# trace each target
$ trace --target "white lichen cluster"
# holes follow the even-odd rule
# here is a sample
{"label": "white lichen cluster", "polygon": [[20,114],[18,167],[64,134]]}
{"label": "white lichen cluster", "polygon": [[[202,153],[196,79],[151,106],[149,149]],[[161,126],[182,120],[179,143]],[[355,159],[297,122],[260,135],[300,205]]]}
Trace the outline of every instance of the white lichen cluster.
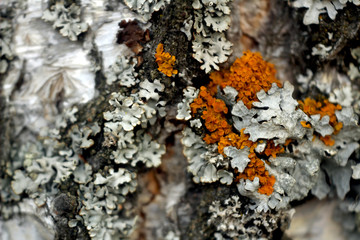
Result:
{"label": "white lichen cluster", "polygon": [[[360,164],[358,163],[359,149],[359,131],[357,126],[359,113],[358,108],[358,90],[354,88],[351,81],[356,78],[357,67],[351,64],[348,76],[339,73],[333,69],[327,69],[314,73],[307,69],[307,76],[299,75],[298,80],[301,86],[300,90],[304,93],[315,89],[329,95],[329,101],[343,106],[342,110],[336,113],[337,118],[344,124],[343,129],[336,135],[334,135],[335,145],[331,148],[319,149],[315,150],[319,152],[322,160],[315,185],[311,188],[311,193],[320,199],[331,198],[337,198],[341,199],[334,214],[335,221],[342,225],[344,230],[346,239],[359,239],[359,234],[356,229],[357,225],[357,218],[360,212],[359,203],[356,196],[360,193],[353,179],[360,179]],[[359,58],[357,56],[358,49],[352,49],[351,52],[355,60]],[[338,149],[337,153],[333,150]]]}
{"label": "white lichen cluster", "polygon": [[[136,217],[130,216],[123,209],[122,204],[126,201],[125,197],[136,190],[137,182],[136,178],[137,174],[132,170],[125,168],[118,168],[115,166],[111,167],[104,171],[98,172],[94,172],[89,164],[83,160],[72,173],[74,180],[79,186],[77,192],[77,196],[80,213],[68,222],[69,227],[77,227],[80,223],[85,226],[88,231],[89,235],[92,239],[104,239],[121,238],[129,235],[132,231],[135,225]],[[92,147],[95,142],[91,139],[101,131],[101,128],[95,123],[81,128],[80,132],[76,124],[72,129],[74,133],[70,136],[75,140],[71,145],[71,149],[79,149],[80,154],[82,149],[88,149]]]}
{"label": "white lichen cluster", "polygon": [[[4,198],[5,202],[13,200],[14,194],[19,195],[24,193],[34,200],[38,206],[43,206],[49,198],[54,197],[58,191],[57,186],[68,179],[71,174],[76,168],[79,163],[79,159],[76,150],[67,149],[59,140],[59,131],[55,130],[48,133],[51,135],[45,137],[41,146],[40,142],[29,142],[28,144],[21,146],[18,152],[14,152],[12,157],[13,161],[12,166],[9,166],[7,170],[9,175],[12,176],[11,187],[8,197]],[[78,134],[72,128],[69,133],[73,145],[78,144],[79,139]],[[63,119],[64,122],[70,119]]]}
{"label": "white lichen cluster", "polygon": [[[298,103],[292,96],[294,88],[289,82],[285,82],[281,89],[274,83],[268,92],[262,90],[256,94],[259,101],[254,102],[251,109],[247,108],[241,100],[235,103],[235,98],[238,94],[228,90],[218,94],[227,104],[231,116],[228,121],[232,123],[236,133],[244,131],[252,142],[258,142],[255,152],[264,164],[270,176],[274,176],[276,180],[271,195],[261,194],[257,191],[261,186],[258,176],[252,181],[248,179],[238,179],[238,183],[234,181],[234,168],[241,174],[250,162],[249,156],[250,152],[248,146],[241,149],[232,146],[224,147],[224,156],[218,153],[216,144],[208,145],[202,140],[203,136],[196,134],[195,123],[184,129],[182,142],[184,146],[184,153],[188,160],[189,164],[188,170],[193,174],[195,182],[209,183],[217,181],[229,185],[235,183],[240,195],[247,197],[252,201],[252,208],[257,212],[265,212],[288,208],[290,202],[303,199],[311,191],[315,196],[322,198],[333,192],[337,194],[339,198],[343,199],[348,191],[354,165],[353,161],[349,161],[350,155],[360,146],[357,142],[360,138],[360,129],[357,123],[357,117],[351,107],[343,106],[342,110],[336,110],[337,121],[342,122],[343,127],[339,133],[332,135],[334,130],[329,121],[329,116],[320,117],[320,114],[307,116],[299,107]],[[284,152],[266,159],[261,156],[269,140],[282,147],[290,138],[291,142],[284,148]],[[321,136],[331,135],[335,143],[332,147],[325,145],[318,137],[314,137],[315,133]],[[301,125],[305,122],[311,124],[310,128]],[[325,175],[330,179],[330,183],[325,182]],[[192,122],[198,119],[193,117]]]}
{"label": "white lichen cluster", "polygon": [[156,167],[160,165],[161,161],[161,157],[165,152],[165,147],[156,142],[145,130],[150,126],[155,124],[158,117],[164,117],[166,113],[165,108],[166,101],[160,99],[159,93],[164,90],[164,86],[158,79],[153,82],[147,80],[141,81],[139,85],[134,87],[138,91],[132,93],[128,96],[117,92],[112,93],[109,102],[113,109],[112,111],[104,112],[104,118],[106,121],[104,125],[104,130],[106,138],[106,146],[116,146],[116,150],[112,152],[111,157],[116,164],[129,164],[135,167],[139,161],[147,167]]}
{"label": "white lichen cluster", "polygon": [[[48,135],[43,136],[43,142],[24,145],[13,157],[13,167],[8,169],[8,174],[12,176],[11,190],[2,191],[2,199],[9,202],[20,199],[19,195],[26,194],[29,198],[34,199],[36,204],[40,207],[51,202],[60,192],[59,186],[67,183],[71,175],[74,183],[78,184],[77,199],[79,214],[69,221],[68,226],[73,227],[84,225],[92,239],[108,239],[125,237],[132,232],[136,218],[126,213],[120,204],[124,204],[126,195],[135,191],[137,184],[135,171],[124,168],[110,168],[106,171],[94,172],[92,166],[82,158],[84,150],[89,149],[94,145],[94,139],[99,133],[101,129],[97,123],[74,124],[77,120],[76,116],[77,108],[73,108],[64,112],[61,119],[56,122],[56,129],[43,131]],[[65,136],[60,134],[68,125],[72,125]]]}
{"label": "white lichen cluster", "polygon": [[196,88],[189,86],[183,90],[183,100],[177,106],[177,113],[176,118],[179,120],[187,120],[191,119],[191,116],[190,103],[192,103],[194,99],[198,96],[199,90],[196,89]]}
{"label": "white lichen cluster", "polygon": [[254,239],[268,239],[272,237],[272,232],[279,228],[282,229],[286,229],[295,210],[269,212],[264,214],[259,214],[251,209],[248,204],[243,204],[238,196],[233,196],[221,202],[217,200],[212,203],[209,208],[209,212],[211,215],[208,221],[208,224],[215,226],[217,231],[214,235],[216,240],[234,239],[235,238],[247,240]]}
{"label": "white lichen cluster", "polygon": [[[110,239],[116,237],[125,237],[129,235],[134,228],[136,218],[126,217],[119,217],[122,213],[122,204],[124,204],[126,195],[136,190],[136,167],[140,165],[150,168],[159,166],[161,163],[161,158],[165,151],[165,147],[153,140],[149,133],[146,132],[147,128],[155,123],[158,116],[163,117],[165,113],[164,107],[166,102],[160,100],[159,92],[164,91],[164,86],[157,79],[153,83],[146,80],[141,82],[133,75],[130,76],[138,85],[133,88],[139,90],[128,95],[117,92],[112,93],[109,102],[112,110],[103,113],[104,121],[104,131],[105,139],[103,143],[103,147],[108,147],[117,148],[110,155],[114,166],[127,166],[128,168],[121,167],[116,169],[110,168],[105,174],[96,173],[91,177],[86,178],[91,172],[91,168],[87,165],[75,171],[74,176],[78,183],[85,185],[80,186],[78,193],[82,202],[82,206],[79,216],[69,222],[69,226],[75,227],[79,219],[85,225],[92,239]],[[120,72],[124,72],[124,69],[119,69]],[[128,65],[123,68],[129,69]],[[129,63],[123,59],[123,62]]]}
{"label": "white lichen cluster", "polygon": [[[351,63],[349,64],[350,69],[347,74],[340,73],[334,68],[326,68],[320,71],[314,73],[309,69],[306,70],[306,74],[303,75],[301,74],[297,76],[297,81],[299,85],[299,89],[304,95],[310,91],[315,90],[329,95],[329,102],[334,103],[340,104],[342,106],[348,107],[352,106],[356,114],[360,113],[359,109],[360,105],[359,98],[359,93],[356,88],[352,88],[352,82],[358,77],[360,77],[360,73],[357,77],[357,67]],[[356,60],[357,58],[355,54],[358,50],[353,48],[353,56]]]}
{"label": "white lichen cluster", "polygon": [[[316,196],[321,199],[329,195],[337,195],[341,200],[345,199],[346,195],[350,190],[350,181],[352,177],[356,177],[356,170],[355,163],[351,157],[354,152],[359,149],[360,130],[358,126],[358,118],[351,107],[343,107],[342,111],[337,111],[336,115],[339,121],[343,123],[343,128],[339,133],[333,136],[335,142],[334,146],[320,149],[313,149],[318,151],[321,157],[322,163],[318,178],[316,184],[311,191]],[[326,175],[329,180],[328,183],[325,179]]]}
{"label": "white lichen cluster", "polygon": [[348,3],[356,5],[351,7],[355,7],[360,5],[360,1],[358,0],[297,0],[293,2],[290,5],[296,8],[306,8],[308,9],[305,14],[304,17],[303,22],[305,25],[314,24],[319,24],[319,15],[323,13],[327,13],[329,17],[333,20],[335,20],[337,13],[337,11],[343,9]]}
{"label": "white lichen cluster", "polygon": [[[87,230],[92,239],[126,239],[135,227],[136,218],[132,212],[132,204],[126,201],[127,195],[134,193],[137,187],[137,169],[159,166],[166,147],[153,139],[154,131],[150,131],[158,119],[165,116],[165,101],[159,96],[164,90],[164,85],[158,80],[151,81],[137,79],[134,67],[137,61],[118,56],[117,62],[103,61],[110,67],[103,70],[108,84],[120,84],[122,92],[115,92],[107,98],[111,101],[100,122],[88,120],[78,121],[78,107],[68,107],[78,103],[85,103],[94,97],[95,74],[90,71],[92,64],[86,55],[102,49],[103,38],[108,37],[108,32],[97,31],[99,23],[108,22],[107,18],[112,19],[116,28],[112,29],[113,36],[110,40],[113,46],[118,22],[127,16],[106,10],[95,13],[105,16],[94,16],[93,21],[82,20],[82,9],[86,14],[93,13],[94,8],[82,8],[75,3],[63,5],[65,1],[51,1],[55,3],[43,12],[42,3],[28,4],[23,13],[16,15],[16,21],[0,21],[1,41],[1,60],[10,61],[13,55],[9,48],[11,41],[17,50],[16,69],[10,69],[9,80],[5,79],[5,86],[12,85],[6,93],[8,99],[12,95],[10,113],[23,114],[25,120],[14,124],[16,128],[14,136],[23,130],[30,140],[24,139],[25,144],[14,145],[10,160],[0,167],[3,171],[0,176],[1,201],[4,205],[0,210],[0,215],[11,217],[16,209],[10,206],[17,202],[31,201],[47,210],[53,219],[59,217],[53,210],[52,204],[65,188],[76,201],[77,208],[73,219],[61,216],[69,221],[68,226],[83,232]],[[50,25],[40,19],[53,22],[53,27],[72,40],[77,40],[79,35],[87,30],[89,24],[94,32],[85,36],[84,45],[69,41],[52,30]],[[95,149],[98,145],[104,148],[110,146],[105,155],[110,159],[97,159],[95,155],[99,149]],[[25,68],[26,72],[22,88],[12,93]],[[37,111],[41,106],[46,114],[46,121],[38,118],[42,111]],[[18,22],[13,39],[11,23]],[[127,55],[115,46],[110,51]],[[102,169],[98,169],[102,161],[106,161],[109,165]],[[102,52],[105,56],[97,55],[99,62],[110,54]],[[101,9],[105,8],[101,2],[96,3],[92,1],[91,5],[100,4]],[[36,126],[28,125],[28,120],[36,122]],[[35,111],[26,104],[37,106]],[[68,102],[72,95],[77,100]],[[82,7],[87,2],[81,1]],[[47,106],[53,107],[48,112]],[[55,220],[50,227],[55,227]],[[105,120],[104,128],[100,128]],[[33,137],[39,133],[38,139]],[[104,142],[98,142],[104,137]]]}
{"label": "white lichen cluster", "polygon": [[134,68],[137,62],[134,58],[132,65],[128,62],[131,60],[123,56],[118,56],[115,63],[111,65],[108,71],[106,71],[106,83],[110,85],[116,82],[117,82],[122,86],[129,87],[133,86],[138,83],[138,79],[136,79],[137,74],[136,73]]}
{"label": "white lichen cluster", "polygon": [[[67,181],[69,177],[80,164],[79,154],[80,148],[67,149],[60,139],[59,130],[53,130],[48,133],[41,142],[32,141],[25,144],[11,154],[12,162],[7,168],[7,173],[12,179],[10,184],[6,179],[7,184],[2,187],[2,198],[3,202],[20,201],[20,195],[27,195],[30,199],[34,199],[37,206],[43,206],[52,200],[55,195],[59,193],[59,185]],[[78,128],[73,128],[68,131],[69,138],[73,146],[80,146],[82,133]],[[64,122],[71,122],[75,120],[73,114],[67,114],[57,123],[57,129],[61,129],[60,125]],[[76,113],[76,110],[71,113]],[[10,185],[11,189],[8,189]]]}
{"label": "white lichen cluster", "polygon": [[305,74],[301,74],[297,76],[297,81],[299,85],[299,89],[303,94],[307,94],[310,91],[315,89],[323,93],[323,94],[330,95],[330,102],[338,103],[343,106],[345,104],[345,106],[350,106],[348,101],[353,101],[352,98],[354,91],[346,97],[347,98],[346,103],[344,102],[346,96],[343,96],[344,100],[342,101],[332,101],[332,98],[339,98],[341,93],[336,93],[342,88],[349,88],[351,83],[348,76],[338,72],[335,68],[331,67],[327,67],[322,70],[313,72],[309,69],[307,69]]}
{"label": "white lichen cluster", "polygon": [[[193,57],[202,64],[201,67],[208,74],[212,69],[219,70],[218,64],[224,63],[232,52],[231,48],[232,44],[227,40],[224,32],[230,27],[230,13],[231,11],[229,5],[232,0],[195,0],[192,5],[195,13],[193,24],[194,40],[193,38],[192,47],[194,52]],[[190,21],[185,21],[183,31],[188,32]]]}
{"label": "white lichen cluster", "polygon": [[[125,214],[122,205],[125,201],[126,195],[135,191],[137,186],[136,173],[126,168],[110,168],[106,171],[94,172],[91,166],[82,157],[84,150],[89,149],[94,145],[94,139],[99,133],[101,129],[97,123],[86,123],[74,124],[77,120],[76,113],[77,107],[64,111],[61,118],[57,121],[54,129],[44,131],[41,142],[28,143],[13,153],[11,165],[7,169],[7,174],[13,178],[10,185],[7,179],[2,183],[1,197],[3,202],[20,201],[20,197],[25,195],[34,200],[39,207],[50,204],[60,192],[59,186],[67,184],[71,175],[74,183],[78,184],[77,198],[80,214],[68,222],[70,227],[77,227],[79,222],[86,227],[92,239],[109,239],[127,236],[133,229],[136,218]],[[72,124],[65,135],[59,134]]]}
{"label": "white lichen cluster", "polygon": [[181,141],[184,147],[183,151],[189,162],[188,171],[193,174],[193,178],[194,182],[199,183],[209,183],[219,181],[224,184],[230,185],[233,181],[233,173],[228,171],[229,167],[229,161],[217,152],[217,148],[216,144],[208,145],[202,140],[200,136],[196,135],[190,128],[185,128],[183,131],[183,137]]}
{"label": "white lichen cluster", "polygon": [[[124,204],[126,195],[136,190],[136,167],[140,166],[151,167],[158,167],[161,163],[161,158],[165,151],[165,146],[158,143],[146,131],[149,126],[154,125],[158,117],[162,117],[166,114],[164,106],[166,102],[160,99],[159,93],[163,91],[164,87],[158,79],[153,82],[147,80],[141,81],[135,78],[134,72],[128,72],[127,76],[132,79],[134,84],[121,84],[121,78],[119,84],[127,88],[129,94],[117,92],[112,92],[109,102],[111,110],[103,113],[104,121],[104,133],[105,139],[103,143],[104,147],[116,148],[110,155],[114,166],[124,166],[120,168],[111,168],[104,174],[96,173],[86,178],[92,170],[87,165],[74,171],[74,176],[81,185],[78,191],[80,199],[85,199],[81,202],[82,206],[79,216],[69,222],[69,226],[75,227],[78,221],[81,220],[88,230],[90,235],[94,239],[104,239],[116,237],[125,237],[132,232],[136,219],[130,216],[118,217],[122,215],[121,205]],[[122,61],[123,65],[119,65],[119,72],[125,72],[125,70],[131,68],[129,61],[123,58]]]}
{"label": "white lichen cluster", "polygon": [[112,239],[116,237],[122,238],[128,236],[132,231],[136,221],[136,217],[123,216],[122,205],[125,201],[126,195],[135,191],[137,185],[136,174],[124,168],[120,168],[115,171],[112,167],[104,174],[97,173],[91,176],[91,167],[87,164],[85,164],[74,173],[75,181],[81,184],[78,190],[78,195],[81,200],[81,208],[76,218],[69,221],[68,224],[71,227],[76,227],[79,222],[83,223],[88,231],[89,235],[92,239]]}
{"label": "white lichen cluster", "polygon": [[139,14],[139,18],[145,23],[149,21],[153,13],[154,12],[158,11],[162,8],[163,8],[172,1],[170,0],[124,0],[124,3],[132,10],[138,13]]}
{"label": "white lichen cluster", "polygon": [[68,38],[72,41],[77,41],[79,35],[87,31],[89,26],[84,22],[82,22],[81,17],[81,7],[73,3],[69,6],[65,6],[64,0],[57,0],[54,5],[49,6],[43,13],[42,19],[48,22],[51,22],[54,29],[58,29],[61,35]]}
{"label": "white lichen cluster", "polygon": [[323,58],[327,57],[333,48],[332,46],[326,46],[320,43],[321,44],[318,44],[312,48],[312,53],[310,53],[314,56],[318,55],[319,56]]}

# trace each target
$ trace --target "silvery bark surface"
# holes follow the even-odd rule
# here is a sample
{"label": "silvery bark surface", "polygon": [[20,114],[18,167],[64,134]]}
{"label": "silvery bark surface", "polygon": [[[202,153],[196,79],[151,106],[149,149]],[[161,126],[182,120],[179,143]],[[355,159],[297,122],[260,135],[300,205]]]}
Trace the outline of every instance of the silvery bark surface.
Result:
{"label": "silvery bark surface", "polygon": [[[81,173],[68,176],[65,171],[66,181],[58,181],[52,174],[49,181],[57,183],[26,194],[26,180],[21,187],[12,183],[25,169],[29,155],[40,152],[48,159],[54,159],[53,169],[59,161],[51,152],[54,148],[82,150],[73,155],[85,166],[91,166],[92,177],[123,168],[131,172],[136,172],[136,181],[121,179],[135,189],[123,194],[124,201],[118,199],[118,212],[114,216],[122,218],[131,225],[131,232],[125,237],[125,229],[113,239],[213,239],[217,224],[210,221],[209,206],[216,201],[222,202],[230,196],[238,195],[238,190],[233,186],[229,187],[218,183],[206,184],[196,184],[187,170],[188,164],[183,152],[181,131],[187,123],[176,119],[178,103],[182,101],[182,89],[191,85],[198,88],[208,81],[207,74],[200,68],[201,64],[192,57],[193,52],[191,42],[181,28],[193,14],[192,1],[173,0],[149,17],[130,10],[123,1],[109,0],[56,1],[36,0],[19,1],[7,0],[0,3],[1,44],[0,107],[0,176],[1,196],[0,239],[23,239],[25,235],[32,239],[90,239],[91,235],[83,220],[79,220],[81,204],[85,202],[96,204],[95,200],[84,197],[90,187],[82,183]],[[265,59],[275,64],[278,78],[290,81],[295,87],[295,96],[305,94],[311,96],[320,93],[328,94],[342,83],[342,78],[351,78],[349,67],[352,49],[359,47],[360,10],[352,5],[338,11],[337,19],[333,21],[323,14],[324,21],[317,25],[303,25],[305,10],[292,8],[286,1],[260,1],[234,0],[231,4],[231,24],[226,33],[227,38],[233,45],[233,52],[228,61],[219,66],[227,67],[247,49],[260,51]],[[164,88],[157,101],[166,100],[166,115],[156,118],[151,126],[144,133],[135,128],[142,135],[151,136],[160,146],[166,146],[166,151],[161,158],[161,165],[148,167],[144,159],[144,164],[113,164],[111,138],[103,130],[105,125],[104,112],[114,111],[114,105],[109,104],[113,92],[128,94],[124,88],[106,83],[112,68],[120,56],[131,57],[138,62],[131,69],[141,81],[159,79]],[[286,232],[291,218],[275,211],[263,216],[278,221],[277,229],[265,236],[273,239],[345,239],[345,234],[339,224],[330,219],[331,211],[348,221],[349,231],[352,237],[356,236],[357,213],[348,213],[335,196],[330,196],[321,207],[326,216],[321,213],[302,214],[306,207],[317,208],[318,202],[310,192],[308,197],[294,204],[301,214],[295,214],[291,228]],[[119,21],[137,19],[141,28],[149,30],[150,40],[141,44],[144,48],[137,55],[124,44],[118,44]],[[176,56],[179,74],[173,78],[165,77],[157,69],[154,54],[159,43],[163,43],[171,54]],[[352,88],[356,90],[354,109],[359,114],[359,75],[350,80]],[[70,19],[63,20],[65,13],[50,11],[57,3],[73,12]],[[299,75],[310,69],[316,75],[326,73],[328,77],[320,77],[299,81]],[[79,129],[82,146],[73,146],[75,129]],[[313,50],[319,44],[333,47],[323,54]],[[52,134],[59,136],[60,146],[45,141]],[[319,231],[305,222],[310,218],[309,222],[320,219],[315,228],[327,230]],[[37,194],[46,196],[40,205],[33,199],[41,199]],[[95,123],[102,129],[95,135]],[[84,129],[91,129],[92,133],[85,136]],[[333,236],[325,235],[327,231],[334,231]],[[240,198],[245,206],[249,200]],[[135,141],[134,146],[138,147],[142,144]],[[42,150],[34,151],[30,145]],[[149,142],[148,148],[152,150],[152,146]],[[340,204],[340,210],[334,210]],[[333,33],[331,40],[328,33]]]}

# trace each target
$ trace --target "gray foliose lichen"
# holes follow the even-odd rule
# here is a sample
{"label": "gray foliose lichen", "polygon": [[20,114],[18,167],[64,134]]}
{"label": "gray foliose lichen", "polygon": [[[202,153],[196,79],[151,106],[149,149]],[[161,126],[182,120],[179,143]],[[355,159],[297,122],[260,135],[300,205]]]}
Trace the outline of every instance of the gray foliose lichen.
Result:
{"label": "gray foliose lichen", "polygon": [[68,38],[72,41],[76,41],[78,39],[78,35],[88,30],[88,25],[84,22],[82,22],[81,17],[81,7],[75,3],[70,3],[72,4],[66,3],[64,0],[54,1],[54,4],[49,6],[49,8],[44,11],[42,18],[44,21],[51,22],[54,29],[58,29],[61,35]]}
{"label": "gray foliose lichen", "polygon": [[360,1],[356,0],[325,0],[327,1],[313,0],[308,1],[306,0],[297,0],[293,2],[290,5],[296,8],[307,8],[307,10],[305,14],[303,19],[303,23],[306,25],[313,24],[319,24],[319,15],[323,13],[327,13],[329,17],[333,20],[336,18],[337,12],[337,11],[342,9],[348,4],[353,4],[357,6],[359,6],[360,5]]}
{"label": "gray foliose lichen", "polygon": [[[227,0],[212,1],[204,0],[195,0],[192,5],[194,9],[194,21],[193,19],[194,38],[192,42],[192,47],[194,52],[193,57],[201,63],[201,68],[208,74],[212,69],[219,70],[218,64],[225,62],[232,51],[231,50],[232,45],[226,38],[224,33],[230,26],[230,9],[229,5],[231,1]],[[184,26],[190,25],[185,21]]]}

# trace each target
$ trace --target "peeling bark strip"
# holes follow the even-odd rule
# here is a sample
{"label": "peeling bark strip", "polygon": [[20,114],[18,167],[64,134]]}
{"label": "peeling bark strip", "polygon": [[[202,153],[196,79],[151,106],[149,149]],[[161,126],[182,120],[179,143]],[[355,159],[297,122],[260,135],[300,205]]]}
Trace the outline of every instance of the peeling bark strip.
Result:
{"label": "peeling bark strip", "polygon": [[[0,7],[0,239],[25,239],[29,234],[36,239],[160,239],[168,240],[193,239],[278,239],[295,237],[307,239],[293,229],[297,222],[315,223],[304,231],[318,234],[313,238],[324,239],[321,228],[340,239],[360,238],[357,225],[359,196],[360,87],[359,0],[345,0],[248,1],[242,0],[106,0],[94,1],[64,0],[32,1],[2,0]],[[330,209],[345,228],[332,227],[330,212],[326,210],[318,217],[328,221],[306,220],[306,211],[300,210],[303,215],[294,215],[294,208],[316,205],[317,199],[325,199],[324,209]],[[331,224],[321,227],[322,221]]]}

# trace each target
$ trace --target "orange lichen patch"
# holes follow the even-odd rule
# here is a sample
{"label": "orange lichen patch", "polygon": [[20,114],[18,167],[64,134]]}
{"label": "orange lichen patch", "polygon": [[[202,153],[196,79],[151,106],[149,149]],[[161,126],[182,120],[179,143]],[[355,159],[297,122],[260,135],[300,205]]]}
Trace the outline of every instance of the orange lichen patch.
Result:
{"label": "orange lichen patch", "polygon": [[271,87],[272,83],[276,83],[280,88],[282,86],[280,81],[275,76],[276,72],[274,65],[263,60],[259,52],[254,53],[247,50],[242,57],[235,60],[230,69],[211,73],[210,78],[212,81],[208,87],[211,94],[217,93],[217,84],[222,88],[229,86],[235,88],[238,92],[238,101],[242,100],[246,106],[250,109],[254,101],[258,101],[256,93],[262,90],[268,91]]}
{"label": "orange lichen patch", "polygon": [[326,145],[328,146],[332,146],[336,143],[335,142],[331,137],[330,135],[326,135],[325,137],[321,136],[319,136],[320,140]]}
{"label": "orange lichen patch", "polygon": [[333,126],[334,128],[334,134],[337,134],[343,127],[343,123],[342,122],[338,122]]}
{"label": "orange lichen patch", "polygon": [[[259,193],[269,195],[273,192],[273,186],[276,180],[274,176],[270,176],[267,170],[265,170],[265,163],[258,157],[254,151],[257,145],[257,142],[253,142],[249,140],[249,135],[244,133],[245,128],[240,131],[240,136],[234,133],[231,133],[221,138],[218,144],[218,151],[225,156],[224,152],[224,148],[228,146],[233,146],[239,149],[242,149],[246,146],[250,148],[250,154],[248,155],[250,162],[245,169],[243,173],[239,173],[236,168],[234,173],[238,174],[235,181],[239,182],[240,179],[248,179],[253,181],[255,177],[259,177],[260,187],[258,190]],[[284,152],[284,148],[278,144],[276,147],[273,141],[268,141],[267,145],[263,153],[267,156],[271,156],[275,158],[277,154]]]}
{"label": "orange lichen patch", "polygon": [[298,101],[300,109],[310,116],[311,115],[320,114],[321,118],[324,116],[328,115],[330,118],[329,122],[330,124],[334,129],[334,134],[338,133],[341,129],[342,127],[342,123],[337,121],[337,119],[335,113],[336,110],[340,110],[342,109],[341,105],[337,104],[337,105],[331,103],[326,99],[322,101],[317,101],[313,99],[309,98],[307,98],[303,101],[300,100]]}
{"label": "orange lichen patch", "polygon": [[193,102],[190,106],[192,111],[192,113],[196,113],[199,109],[203,109],[201,118],[204,119],[206,129],[211,133],[204,136],[204,141],[208,144],[216,143],[225,135],[231,133],[231,127],[226,120],[225,114],[228,113],[228,110],[225,103],[221,100],[213,97],[210,94],[204,86],[202,86],[198,96]]}
{"label": "orange lichen patch", "polygon": [[308,115],[320,114],[319,113],[320,108],[321,110],[322,104],[322,103],[308,97],[303,101],[300,100],[298,101],[300,109],[306,113]]}
{"label": "orange lichen patch", "polygon": [[[244,129],[241,130],[239,135],[233,132],[231,127],[227,122],[225,116],[228,110],[224,102],[211,96],[208,90],[202,86],[198,96],[191,105],[190,105],[193,113],[197,113],[199,109],[202,110],[202,119],[204,119],[206,129],[211,133],[205,135],[204,140],[207,144],[218,143],[218,152],[224,155],[224,148],[228,146],[233,146],[239,149],[242,149],[246,146],[250,148],[250,152],[249,156],[250,162],[243,172],[236,177],[238,180],[241,178],[253,180],[256,177],[258,177],[261,185],[258,191],[259,193],[269,195],[273,192],[273,185],[275,182],[275,176],[269,176],[269,172],[265,170],[264,162],[257,157],[254,151],[258,143],[249,140],[249,135],[244,133]],[[269,141],[264,152],[268,156],[276,157],[276,155],[283,152],[285,150],[280,146],[275,146],[274,141]]]}
{"label": "orange lichen patch", "polygon": [[162,43],[159,43],[156,49],[156,55],[155,53],[156,62],[158,65],[158,70],[163,73],[167,76],[170,77],[174,74],[178,74],[178,70],[173,69],[173,67],[175,64],[176,58],[169,53],[168,52],[164,52],[164,48]]}
{"label": "orange lichen patch", "polygon": [[[343,127],[343,123],[342,122],[338,122],[335,113],[336,110],[340,110],[342,109],[341,105],[337,104],[337,105],[331,103],[326,99],[321,101],[317,101],[313,99],[309,98],[307,98],[303,101],[300,100],[298,101],[300,109],[310,116],[311,115],[320,114],[321,118],[325,116],[329,116],[329,123],[334,129],[334,130],[333,134],[337,134],[342,128]],[[335,142],[331,137],[332,136],[328,135],[324,137],[323,136],[319,136],[320,140],[323,141],[324,144],[328,146],[333,146]],[[304,128],[303,122],[301,122],[301,123]]]}
{"label": "orange lichen patch", "polygon": [[265,177],[260,178],[260,183],[262,184],[258,191],[260,194],[264,194],[268,195],[268,196],[272,194],[274,189],[273,188],[274,182],[275,184],[276,178],[272,175],[268,175],[268,171],[266,171]]}
{"label": "orange lichen patch", "polygon": [[303,127],[306,128],[311,128],[311,124],[306,121],[302,121],[300,122]]}
{"label": "orange lichen patch", "polygon": [[269,157],[269,156],[273,156],[271,157],[276,158],[277,155],[284,152],[285,151],[283,147],[280,145],[275,146],[275,143],[272,140],[268,141],[268,142],[264,151],[265,155]]}
{"label": "orange lichen patch", "polygon": [[244,129],[242,129],[240,135],[233,133],[233,132],[225,136],[221,137],[220,141],[218,143],[218,152],[223,155],[225,156],[224,152],[224,148],[228,146],[232,146],[237,148],[238,149],[242,149],[246,146],[250,148],[250,152],[253,153],[255,148],[256,148],[257,144],[256,142],[253,142],[249,140],[249,136],[248,134],[244,134]]}
{"label": "orange lichen patch", "polygon": [[[261,186],[259,187],[258,192],[261,194],[271,195],[273,191],[273,186],[276,180],[274,176],[268,174],[270,173],[265,169],[265,164],[262,160],[257,157],[255,153],[250,153],[252,154],[249,154],[250,161],[245,169],[243,173],[239,173],[236,177],[235,181],[238,183],[240,179],[248,179],[252,181],[253,181],[255,177],[258,177]],[[235,169],[235,173],[237,174],[238,173]]]}

